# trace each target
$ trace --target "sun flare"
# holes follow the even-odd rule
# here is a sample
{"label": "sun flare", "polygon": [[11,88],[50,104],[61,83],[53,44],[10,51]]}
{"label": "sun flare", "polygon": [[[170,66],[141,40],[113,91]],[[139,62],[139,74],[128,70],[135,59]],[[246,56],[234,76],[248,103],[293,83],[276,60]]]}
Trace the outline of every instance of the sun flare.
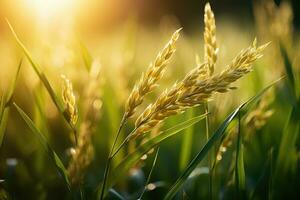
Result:
{"label": "sun flare", "polygon": [[68,15],[74,9],[76,0],[27,0],[28,7],[31,8],[31,9],[37,16],[39,18],[42,20],[48,20],[54,17],[57,17],[63,15]]}

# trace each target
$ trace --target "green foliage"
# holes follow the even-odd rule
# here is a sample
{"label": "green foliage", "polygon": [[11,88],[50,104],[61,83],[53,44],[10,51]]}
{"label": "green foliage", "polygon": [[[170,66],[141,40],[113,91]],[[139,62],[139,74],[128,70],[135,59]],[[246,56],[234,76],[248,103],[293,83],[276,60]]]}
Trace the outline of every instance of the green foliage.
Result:
{"label": "green foliage", "polygon": [[49,144],[47,140],[43,134],[37,129],[33,122],[26,114],[18,105],[14,103],[14,105],[18,112],[26,123],[30,129],[42,145],[47,153],[47,154],[51,160],[52,160],[57,170],[65,182],[65,183],[69,190],[71,189],[70,182],[67,173],[67,171],[64,166],[62,162],[58,156]]}

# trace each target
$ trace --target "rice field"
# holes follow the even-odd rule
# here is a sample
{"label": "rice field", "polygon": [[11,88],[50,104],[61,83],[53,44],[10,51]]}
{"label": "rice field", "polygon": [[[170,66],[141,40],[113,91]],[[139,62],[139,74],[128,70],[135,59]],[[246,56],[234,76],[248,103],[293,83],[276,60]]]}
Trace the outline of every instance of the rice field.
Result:
{"label": "rice field", "polygon": [[[300,112],[300,53],[298,15],[295,1],[254,0],[236,3],[216,1],[186,1],[187,8],[177,1],[122,1],[18,0],[0,2],[0,199],[119,199],[123,200],[140,199],[254,199],[298,199],[300,195],[300,142],[299,138]],[[196,15],[192,5],[198,5]],[[181,12],[175,9],[188,9]]]}

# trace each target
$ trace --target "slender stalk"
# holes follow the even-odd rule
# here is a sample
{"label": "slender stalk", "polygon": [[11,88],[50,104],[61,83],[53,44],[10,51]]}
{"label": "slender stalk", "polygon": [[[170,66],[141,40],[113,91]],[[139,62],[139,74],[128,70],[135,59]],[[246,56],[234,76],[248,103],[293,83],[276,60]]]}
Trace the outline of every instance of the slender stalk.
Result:
{"label": "slender stalk", "polygon": [[159,151],[159,147],[156,152],[155,157],[153,161],[152,166],[147,179],[145,186],[139,198],[138,199],[138,200],[142,200],[142,198],[145,192],[146,192],[147,186],[149,184],[152,174],[154,168],[156,164],[157,159]]}
{"label": "slender stalk", "polygon": [[[115,138],[111,149],[108,157],[104,173],[104,178],[102,186],[100,199],[102,200],[104,197],[105,190],[107,178],[109,173],[109,169],[111,164],[111,161],[113,157],[112,154],[113,156],[114,149],[120,134],[122,128],[125,124],[127,120],[127,118],[124,114],[123,116]],[[119,150],[121,148],[118,148],[118,152]]]}
{"label": "slender stalk", "polygon": [[245,176],[244,172],[243,153],[243,135],[241,131],[241,114],[239,110],[238,117],[238,135],[237,142],[236,159],[235,178],[236,182],[237,198],[238,199],[244,199],[246,198],[245,187]]}
{"label": "slender stalk", "polygon": [[273,199],[272,193],[273,183],[273,179],[272,181],[273,175],[273,146],[270,150],[270,170],[269,181],[268,194],[268,198],[269,200]]}
{"label": "slender stalk", "polygon": [[111,158],[115,158],[113,157],[121,150],[123,146],[129,142],[133,135],[133,134],[136,130],[136,127],[131,133],[127,135],[127,136],[119,146],[115,152],[111,154]]}
{"label": "slender stalk", "polygon": [[[213,198],[213,183],[212,185],[213,179],[213,168],[214,170],[213,164],[214,166],[213,161],[213,154],[211,151],[208,155],[209,172],[209,199],[212,200]],[[206,137],[207,143],[209,140],[209,135],[210,137],[209,130],[209,119],[208,114],[205,119],[206,127]],[[204,104],[205,109],[205,113],[208,113],[209,109],[208,108],[208,104],[206,101]]]}

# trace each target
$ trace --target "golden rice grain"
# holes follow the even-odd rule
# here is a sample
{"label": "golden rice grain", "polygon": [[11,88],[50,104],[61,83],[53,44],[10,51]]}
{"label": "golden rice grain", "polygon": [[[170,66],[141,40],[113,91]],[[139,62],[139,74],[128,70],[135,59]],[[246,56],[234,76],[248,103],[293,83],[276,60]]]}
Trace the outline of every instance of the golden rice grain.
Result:
{"label": "golden rice grain", "polygon": [[262,52],[268,44],[263,45],[259,47],[256,47],[256,39],[251,46],[246,49],[241,51],[233,60],[230,65],[226,66],[225,70],[218,74],[207,78],[204,74],[205,74],[206,63],[194,69],[180,82],[175,84],[169,89],[164,91],[158,98],[155,103],[149,105],[141,115],[137,119],[135,124],[136,130],[134,134],[135,136],[149,131],[155,126],[166,118],[168,117],[182,112],[186,109],[200,104],[208,100],[215,92],[224,93],[232,89],[231,84],[252,70],[252,65],[254,61],[262,56]]}
{"label": "golden rice grain", "polygon": [[65,111],[67,115],[69,118],[70,124],[71,122],[74,126],[76,124],[78,117],[77,109],[76,104],[76,99],[73,91],[73,87],[71,81],[68,79],[67,79],[65,75],[61,75],[61,77],[63,80],[64,81],[62,91],[62,98],[65,105],[66,106]]}
{"label": "golden rice grain", "polygon": [[125,118],[130,118],[134,114],[137,107],[142,103],[144,98],[146,94],[150,93],[157,85],[157,81],[162,77],[165,70],[166,66],[170,60],[175,51],[176,51],[175,44],[179,37],[179,33],[181,29],[177,29],[179,30],[175,31],[170,40],[163,49],[164,50],[160,51],[155,60],[154,63],[151,63],[146,72],[147,73],[144,73],[139,81],[134,87],[127,101],[125,108]]}
{"label": "golden rice grain", "polygon": [[208,69],[209,74],[207,75],[211,76],[214,72],[214,70],[216,63],[217,59],[217,55],[218,51],[216,39],[216,30],[215,19],[213,11],[212,11],[209,3],[206,3],[205,7],[204,20],[204,26],[205,24],[204,33],[204,54],[205,52],[204,58],[205,62],[209,63],[207,64],[209,71]]}

